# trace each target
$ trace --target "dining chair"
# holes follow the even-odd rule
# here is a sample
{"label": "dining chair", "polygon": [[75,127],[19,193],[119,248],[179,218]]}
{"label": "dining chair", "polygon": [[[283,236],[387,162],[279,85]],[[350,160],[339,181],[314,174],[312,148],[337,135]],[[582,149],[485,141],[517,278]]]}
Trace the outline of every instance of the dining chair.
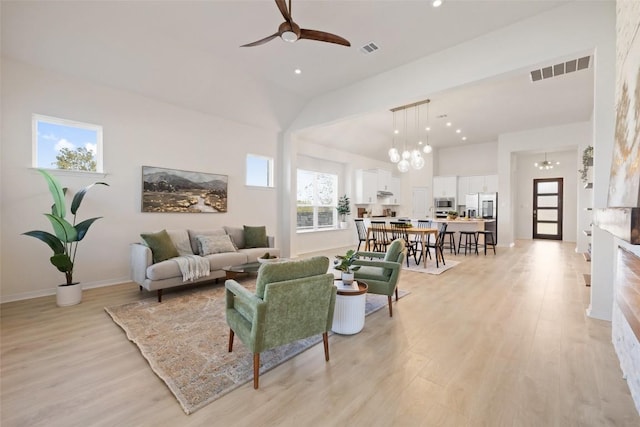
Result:
{"label": "dining chair", "polygon": [[417,254],[418,241],[414,240],[410,240],[407,230],[408,225],[411,225],[405,222],[395,221],[391,221],[390,224],[391,232],[391,236],[392,240],[402,239],[404,240],[407,251],[406,259],[407,267],[409,267],[409,257],[413,256],[417,266],[419,264]]}
{"label": "dining chair", "polygon": [[387,232],[386,223],[383,221],[371,221],[371,225],[372,233],[374,241],[373,252],[386,252],[388,247],[392,240],[389,236]]}
{"label": "dining chair", "polygon": [[370,236],[367,240],[367,230],[363,219],[354,219],[358,236],[359,241],[357,251],[359,251],[360,247],[363,242],[365,243],[365,247],[371,247],[375,246],[375,238]]}
{"label": "dining chair", "polygon": [[434,249],[436,262],[436,267],[439,268],[439,260],[441,260],[444,266],[446,264],[444,258],[444,252],[443,248],[444,244],[444,240],[446,235],[447,223],[444,222],[439,225],[438,229],[438,233],[433,244],[429,245],[427,249]]}
{"label": "dining chair", "polygon": [[[421,236],[417,234],[414,238],[417,243],[416,248],[419,254],[419,256],[417,264],[419,264],[421,261],[423,251],[422,244]],[[434,223],[430,220],[418,220],[417,224],[417,228],[432,228]],[[426,237],[426,244],[425,251],[426,255],[431,259],[432,258],[428,248],[431,243],[430,239],[432,235],[428,234]]]}

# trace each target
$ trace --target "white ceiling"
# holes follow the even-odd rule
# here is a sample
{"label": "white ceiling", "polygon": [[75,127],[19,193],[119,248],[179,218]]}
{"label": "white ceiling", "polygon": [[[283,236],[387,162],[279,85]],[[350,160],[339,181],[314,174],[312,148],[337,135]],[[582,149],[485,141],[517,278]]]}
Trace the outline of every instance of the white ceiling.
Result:
{"label": "white ceiling", "polygon": [[[277,38],[260,47],[242,48],[238,46],[272,35],[283,20],[273,0],[247,1],[12,1],[2,0],[2,52],[4,56],[113,87],[135,92],[180,106],[269,128],[285,129],[301,108],[314,96],[337,89],[567,3],[567,1],[513,0],[448,0],[438,9],[431,8],[429,0],[394,1],[325,1],[293,0],[292,17],[301,27],[331,32],[350,40],[352,47],[302,40],[290,45]],[[429,141],[435,146],[460,143],[451,129],[441,130],[436,115],[445,114],[468,138],[468,144],[495,141],[500,133],[590,119],[593,103],[593,70],[588,70],[532,84],[526,70],[431,96],[430,120],[433,130]],[[340,147],[384,159],[391,142],[392,114],[386,110],[304,133],[302,137],[324,144],[340,143]],[[373,40],[381,49],[370,55],[363,55],[358,48]],[[302,68],[302,75],[294,75],[293,68]]]}

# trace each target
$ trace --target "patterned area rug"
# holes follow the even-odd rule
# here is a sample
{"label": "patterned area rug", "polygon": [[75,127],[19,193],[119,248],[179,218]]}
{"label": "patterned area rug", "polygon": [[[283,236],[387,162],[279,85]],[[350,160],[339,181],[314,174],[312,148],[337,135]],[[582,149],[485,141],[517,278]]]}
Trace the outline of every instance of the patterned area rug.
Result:
{"label": "patterned area rug", "polygon": [[[232,354],[228,352],[229,329],[225,319],[225,301],[224,284],[196,286],[183,291],[165,293],[162,303],[158,303],[155,297],[119,306],[108,307],[104,309],[125,332],[129,340],[136,344],[156,375],[165,382],[186,413],[190,414],[253,379],[252,355],[236,337]],[[319,335],[261,353],[261,374],[269,370],[322,341]],[[386,307],[387,296],[367,294],[366,315]],[[241,282],[245,287],[255,290],[255,280],[248,279]],[[400,297],[409,293],[400,289]]]}

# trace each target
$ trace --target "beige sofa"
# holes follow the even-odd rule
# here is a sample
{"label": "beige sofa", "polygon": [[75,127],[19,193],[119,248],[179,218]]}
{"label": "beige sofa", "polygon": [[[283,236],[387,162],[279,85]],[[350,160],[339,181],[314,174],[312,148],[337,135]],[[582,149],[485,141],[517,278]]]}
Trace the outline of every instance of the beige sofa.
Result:
{"label": "beige sofa", "polygon": [[224,267],[228,266],[254,262],[267,252],[271,255],[280,256],[280,250],[274,247],[274,236],[267,236],[268,246],[245,248],[244,227],[223,227],[201,230],[182,229],[178,230],[166,230],[180,255],[202,255],[199,243],[203,238],[202,236],[221,236],[228,235],[235,248],[224,248],[229,251],[207,254],[202,256],[208,260],[210,269],[209,275],[192,280],[184,281],[179,264],[173,258],[154,263],[152,250],[143,242],[130,244],[131,279],[148,291],[157,291],[158,301],[161,302],[163,289],[214,280],[225,276]]}

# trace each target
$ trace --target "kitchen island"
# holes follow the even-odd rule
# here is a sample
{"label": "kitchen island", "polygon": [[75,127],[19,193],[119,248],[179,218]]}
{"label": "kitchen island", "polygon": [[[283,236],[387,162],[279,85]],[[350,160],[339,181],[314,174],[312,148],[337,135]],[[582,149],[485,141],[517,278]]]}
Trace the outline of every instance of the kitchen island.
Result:
{"label": "kitchen island", "polygon": [[[432,221],[434,228],[438,228],[440,223],[447,223],[447,231],[452,231],[456,233],[456,245],[458,244],[460,231],[492,231],[494,236],[494,241],[497,242],[497,223],[496,219],[470,218],[450,220],[443,218],[426,218]],[[370,225],[370,221],[384,221],[388,224],[395,221],[404,221],[409,222],[416,228],[418,224],[418,220],[399,217],[374,217],[372,218],[364,218],[364,224],[368,229]],[[481,235],[478,243],[482,245],[484,242],[483,236]]]}

